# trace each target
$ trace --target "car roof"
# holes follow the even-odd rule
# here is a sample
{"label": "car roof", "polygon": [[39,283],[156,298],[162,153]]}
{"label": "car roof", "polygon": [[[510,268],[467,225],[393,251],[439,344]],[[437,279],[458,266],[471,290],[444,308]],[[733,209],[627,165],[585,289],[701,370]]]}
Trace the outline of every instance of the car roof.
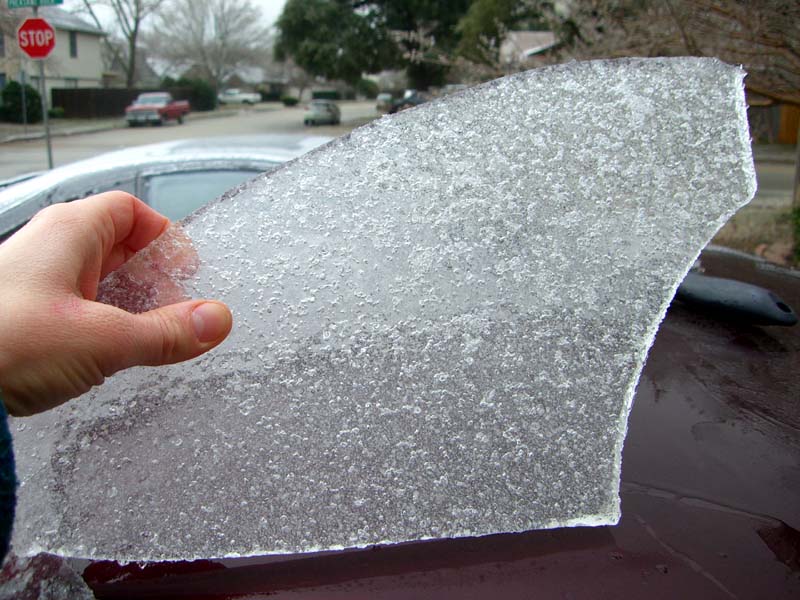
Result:
{"label": "car roof", "polygon": [[284,163],[328,142],[333,138],[322,136],[301,136],[285,134],[196,138],[157,143],[114,151],[65,165],[0,190],[0,235],[12,230],[22,224],[40,209],[49,204],[34,201],[49,190],[62,188],[77,180],[90,178],[95,174],[112,173],[116,170],[140,171],[166,164],[174,166],[184,164],[196,168],[205,163],[211,168],[222,168],[231,163],[249,163],[254,168],[265,168],[268,164]]}

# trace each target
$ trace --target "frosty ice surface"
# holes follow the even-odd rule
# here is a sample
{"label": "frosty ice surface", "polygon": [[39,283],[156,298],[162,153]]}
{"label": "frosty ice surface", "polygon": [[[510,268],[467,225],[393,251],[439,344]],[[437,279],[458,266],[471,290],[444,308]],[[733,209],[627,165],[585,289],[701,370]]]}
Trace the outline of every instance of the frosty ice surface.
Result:
{"label": "frosty ice surface", "polygon": [[656,329],[680,280],[710,237],[755,191],[740,70],[710,59],[685,58],[574,63],[511,76],[370,124],[265,176],[190,217],[183,225],[197,252],[200,267],[175,279],[190,295],[223,299],[234,309],[236,331],[220,349],[189,364],[121,373],[102,388],[45,416],[17,421],[15,440],[23,483],[14,542],[18,554],[46,550],[70,555],[138,560],[302,552],[408,540],[616,522],[621,452],[634,388]]}

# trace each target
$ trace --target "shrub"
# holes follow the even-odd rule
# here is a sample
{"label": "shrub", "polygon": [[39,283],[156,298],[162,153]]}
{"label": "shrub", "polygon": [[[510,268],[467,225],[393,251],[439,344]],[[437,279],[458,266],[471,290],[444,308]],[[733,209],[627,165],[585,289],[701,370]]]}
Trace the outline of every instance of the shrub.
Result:
{"label": "shrub", "polygon": [[321,90],[317,91],[312,91],[312,99],[340,100],[340,93],[336,90]]}
{"label": "shrub", "polygon": [[[184,78],[182,77],[174,83],[178,88],[182,88],[185,93],[188,89],[188,97],[182,98],[188,100],[193,111],[209,111],[214,109],[217,103],[216,94],[212,85],[206,81],[201,79]],[[174,93],[173,97],[178,97]]]}
{"label": "shrub", "polygon": [[259,90],[260,95],[263,102],[274,102],[283,101],[283,97],[280,92],[276,91]]}
{"label": "shrub", "polygon": [[368,79],[362,78],[356,85],[356,89],[357,93],[369,99],[375,99],[379,92],[379,88],[377,84],[373,81]]}
{"label": "shrub", "polygon": [[[0,107],[0,113],[3,120],[10,122],[19,123],[23,123],[22,100],[22,87],[17,81],[11,81],[2,89],[2,107]],[[42,116],[41,99],[40,94],[32,87],[26,84],[25,89],[25,98],[27,123],[36,123],[42,120]]]}
{"label": "shrub", "polygon": [[65,109],[62,107],[54,107],[48,110],[48,117],[55,119],[64,118],[65,114]]}
{"label": "shrub", "polygon": [[290,96],[284,96],[281,98],[281,102],[287,107],[291,107],[297,105],[299,101],[298,98]]}

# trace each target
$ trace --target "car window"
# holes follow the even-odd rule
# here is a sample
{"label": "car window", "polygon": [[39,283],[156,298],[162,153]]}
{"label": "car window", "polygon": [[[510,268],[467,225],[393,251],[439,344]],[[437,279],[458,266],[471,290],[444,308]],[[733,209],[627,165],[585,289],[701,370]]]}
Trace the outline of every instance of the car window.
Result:
{"label": "car window", "polygon": [[168,102],[168,97],[164,95],[142,95],[137,98],[134,104],[139,105],[166,105]]}
{"label": "car window", "polygon": [[242,170],[211,170],[175,172],[150,176],[145,179],[142,194],[144,200],[155,209],[172,220],[177,220],[183,218],[229,189],[255,176],[260,171],[240,169]]}

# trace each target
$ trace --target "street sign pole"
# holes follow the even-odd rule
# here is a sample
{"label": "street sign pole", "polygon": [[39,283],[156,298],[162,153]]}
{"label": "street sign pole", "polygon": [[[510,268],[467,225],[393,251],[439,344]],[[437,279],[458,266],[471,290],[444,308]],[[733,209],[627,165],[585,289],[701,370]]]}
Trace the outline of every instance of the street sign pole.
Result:
{"label": "street sign pole", "polygon": [[28,131],[27,124],[27,111],[26,88],[26,73],[23,67],[20,72],[21,86],[22,110],[22,116],[23,122],[24,132],[27,136]]}
{"label": "street sign pole", "polygon": [[[39,68],[40,91],[48,161],[48,168],[53,169],[52,148],[46,94],[47,90],[43,60],[52,50],[55,44],[55,33],[51,26],[44,20],[38,18],[38,7],[42,5],[52,5],[61,4],[64,0],[8,0],[9,9],[32,7],[34,19],[28,19],[20,26],[17,35],[20,48],[30,57],[38,61]],[[23,101],[24,120],[26,120],[26,113],[27,107],[24,89],[25,82],[23,77],[22,97]]]}
{"label": "street sign pole", "polygon": [[[52,147],[49,123],[49,119],[46,96],[45,72],[43,60],[39,60],[39,75],[41,90],[40,95],[42,107],[43,121],[44,125],[48,163],[48,169],[53,169],[53,164]],[[33,7],[34,17],[38,17],[38,5]]]}

